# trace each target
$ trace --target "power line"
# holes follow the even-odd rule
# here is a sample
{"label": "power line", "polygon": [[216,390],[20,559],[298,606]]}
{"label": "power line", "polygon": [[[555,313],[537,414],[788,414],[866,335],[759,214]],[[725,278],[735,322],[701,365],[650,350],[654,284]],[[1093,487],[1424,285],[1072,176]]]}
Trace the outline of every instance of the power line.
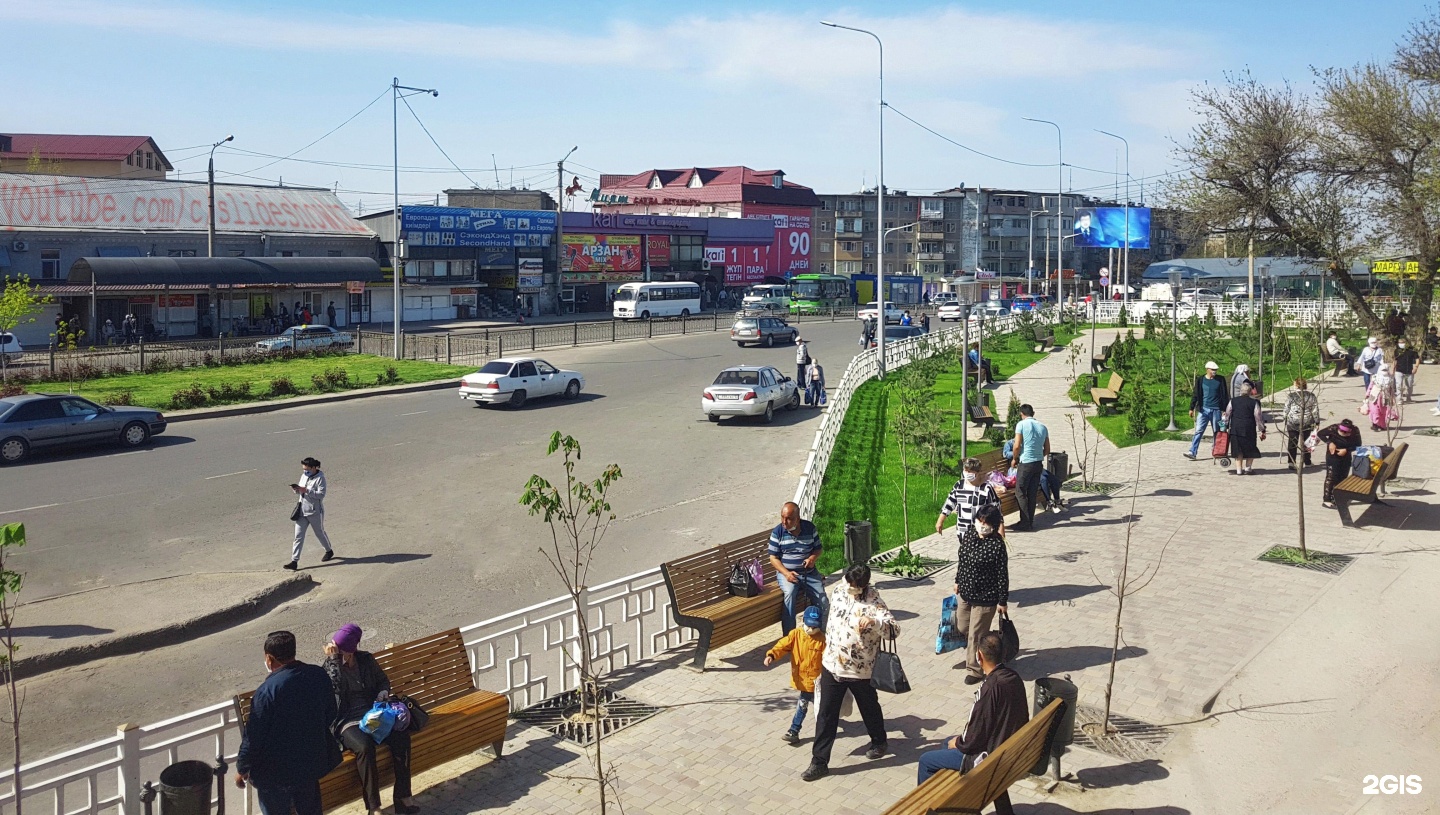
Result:
{"label": "power line", "polygon": [[335,127],[316,139],[288,155],[247,171],[251,173],[259,171],[282,161],[288,160],[299,153],[318,143],[347,125],[383,98],[392,89],[388,87],[365,106]]}
{"label": "power line", "polygon": [[415,120],[420,126],[432,143],[447,160],[455,170],[461,173],[474,187],[479,188],[479,184],[459,167],[433,136],[405,97],[401,97],[401,101],[405,104]]}

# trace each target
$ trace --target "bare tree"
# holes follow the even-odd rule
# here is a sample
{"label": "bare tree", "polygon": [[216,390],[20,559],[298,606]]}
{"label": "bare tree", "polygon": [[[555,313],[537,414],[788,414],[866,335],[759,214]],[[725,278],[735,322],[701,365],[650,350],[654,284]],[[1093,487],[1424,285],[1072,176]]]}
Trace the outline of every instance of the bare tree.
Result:
{"label": "bare tree", "polygon": [[531,515],[541,515],[550,529],[552,539],[550,547],[539,547],[541,553],[563,583],[575,611],[578,654],[572,656],[579,678],[580,703],[579,718],[593,728],[594,735],[592,763],[596,781],[600,815],[607,812],[607,790],[615,790],[620,808],[613,764],[607,766],[602,760],[603,702],[593,660],[593,647],[585,598],[589,570],[599,545],[615,516],[608,499],[609,490],[623,476],[617,464],[603,466],[599,475],[589,482],[576,476],[576,469],[583,453],[578,439],[556,431],[551,436],[545,455],[563,452],[564,485],[556,486],[538,474],[532,475],[525,484],[520,503],[527,506]]}
{"label": "bare tree", "polygon": [[15,815],[22,815],[21,784],[21,715],[24,699],[18,687],[14,671],[14,659],[19,647],[15,640],[14,626],[19,594],[23,583],[23,575],[8,568],[8,562],[13,550],[26,545],[25,524],[16,523],[0,526],[0,671],[3,675],[13,747],[12,788]]}

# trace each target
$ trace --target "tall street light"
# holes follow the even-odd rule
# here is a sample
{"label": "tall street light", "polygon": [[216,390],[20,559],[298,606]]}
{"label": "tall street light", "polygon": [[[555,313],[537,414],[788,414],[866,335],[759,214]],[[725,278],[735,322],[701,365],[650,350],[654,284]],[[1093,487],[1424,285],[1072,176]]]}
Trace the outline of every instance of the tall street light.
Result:
{"label": "tall street light", "polygon": [[[1042,196],[1042,209],[1036,210],[1030,210],[1029,219],[1028,259],[1027,284],[1033,288],[1034,259],[1033,245],[1034,237],[1034,219],[1036,214],[1048,214],[1048,210],[1043,209],[1044,201]],[[1045,295],[1049,293],[1048,269],[1045,277],[1046,287]]]}
{"label": "tall street light", "polygon": [[1064,313],[1063,260],[1063,196],[1064,174],[1063,151],[1063,138],[1060,126],[1052,121],[1035,118],[1021,117],[1027,121],[1048,124],[1055,128],[1057,133],[1057,146],[1059,150],[1058,169],[1058,176],[1056,218],[1057,245],[1057,268],[1058,296],[1057,303],[1062,314]]}
{"label": "tall street light", "polygon": [[403,316],[403,305],[401,289],[401,280],[403,269],[401,231],[401,214],[398,197],[398,101],[409,96],[420,94],[428,94],[438,98],[438,90],[399,85],[398,78],[392,78],[392,123],[394,183],[393,213],[393,223],[394,231],[392,249],[393,311],[393,357],[398,360],[402,357],[401,323]]}
{"label": "tall street light", "polygon": [[216,236],[215,201],[214,151],[220,146],[235,139],[233,135],[228,135],[227,137],[213,144],[209,152],[208,175],[209,218],[208,225],[208,245],[207,256],[214,258]]}
{"label": "tall street light", "polygon": [[1096,129],[1099,133],[1122,141],[1125,147],[1126,200],[1124,208],[1125,228],[1125,239],[1122,264],[1123,270],[1123,282],[1124,288],[1122,298],[1122,302],[1128,303],[1129,295],[1128,266],[1128,252],[1130,244],[1130,236],[1131,226],[1129,218],[1130,186],[1129,188],[1130,177],[1128,140],[1121,136],[1102,130]]}
{"label": "tall street light", "polygon": [[886,299],[883,278],[884,255],[883,248],[883,204],[885,184],[884,179],[884,112],[886,105],[884,97],[884,58],[883,43],[878,35],[871,31],[821,20],[821,24],[829,27],[851,31],[868,35],[874,39],[879,47],[879,101],[878,132],[879,172],[878,177],[876,223],[877,227],[876,264],[876,284],[879,309],[880,330],[876,332],[877,352],[877,378],[883,379],[885,367],[884,316]]}

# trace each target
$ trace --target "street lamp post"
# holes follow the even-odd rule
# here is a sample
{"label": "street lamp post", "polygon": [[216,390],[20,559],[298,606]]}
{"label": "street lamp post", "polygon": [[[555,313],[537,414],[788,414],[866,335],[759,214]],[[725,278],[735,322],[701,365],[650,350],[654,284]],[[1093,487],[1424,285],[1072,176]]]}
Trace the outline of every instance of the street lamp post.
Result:
{"label": "street lamp post", "polygon": [[234,135],[228,135],[227,137],[213,144],[210,150],[207,175],[208,179],[208,219],[208,243],[207,256],[213,258],[215,254],[216,231],[215,208],[215,193],[214,152],[218,147],[234,139]]}
{"label": "street lamp post", "polygon": [[1091,283],[1091,299],[1090,308],[1092,316],[1092,326],[1090,347],[1092,362],[1092,366],[1095,358],[1095,345],[1096,329],[1098,306],[1098,290],[1094,280]]}
{"label": "street lamp post", "polygon": [[1259,351],[1258,370],[1262,391],[1268,395],[1269,389],[1265,387],[1265,345],[1266,323],[1266,313],[1265,306],[1269,264],[1263,264],[1259,267],[1260,291],[1260,307],[1258,320],[1259,334]]}
{"label": "street lamp post", "polygon": [[398,85],[398,78],[392,78],[392,134],[393,156],[393,236],[392,253],[393,309],[393,355],[398,361],[402,356],[401,322],[403,318],[403,306],[401,286],[401,279],[403,272],[402,232],[401,213],[398,197],[398,100],[413,95],[426,93],[438,98],[438,90]]}
{"label": "street lamp post", "polygon": [[[1042,208],[1038,210],[1030,210],[1029,221],[1028,256],[1028,263],[1029,269],[1028,274],[1033,285],[1034,259],[1033,245],[1034,237],[1034,219],[1036,214],[1047,214],[1048,210]],[[1049,295],[1049,288],[1048,267],[1045,277],[1045,294]],[[1044,206],[1043,197],[1042,198],[1042,207]]]}
{"label": "street lamp post", "polygon": [[1178,336],[1178,308],[1181,286],[1182,272],[1178,270],[1173,270],[1168,273],[1172,297],[1172,332],[1170,340],[1170,400],[1169,423],[1166,428],[1166,432],[1175,432],[1179,429],[1175,422],[1176,402],[1176,348]]}
{"label": "street lamp post", "polygon": [[1063,187],[1064,183],[1063,138],[1061,130],[1058,124],[1048,120],[1026,117],[1022,117],[1027,121],[1048,124],[1055,128],[1057,132],[1057,145],[1059,149],[1058,172],[1059,183],[1057,187],[1056,226],[1057,240],[1057,282],[1058,290],[1057,303],[1063,314],[1064,308],[1063,263]]}
{"label": "street lamp post", "polygon": [[[555,259],[555,271],[558,291],[563,292],[562,273],[561,269],[563,250],[562,240],[563,236],[564,164],[566,160],[578,150],[578,145],[571,148],[557,164],[557,195],[556,199],[557,213],[556,229],[553,242],[553,251]],[[649,263],[647,250],[646,272],[645,279],[649,279]],[[557,311],[563,310],[557,304]]]}
{"label": "street lamp post", "polygon": [[1125,239],[1122,263],[1124,291],[1122,297],[1122,302],[1128,303],[1129,295],[1128,266],[1128,252],[1130,244],[1130,236],[1131,226],[1129,218],[1130,186],[1129,188],[1130,174],[1128,140],[1121,136],[1102,130],[1097,130],[1097,132],[1122,141],[1125,147],[1126,200],[1124,208],[1125,230]]}
{"label": "street lamp post", "polygon": [[[963,326],[962,373],[962,429],[960,458],[962,465],[967,455],[967,445],[969,429],[970,413],[968,397],[969,363],[968,353],[969,349],[969,320],[972,306],[966,293],[959,302],[961,319]],[[979,381],[978,373],[979,368],[977,364],[977,388]]]}
{"label": "street lamp post", "polygon": [[876,223],[877,227],[876,266],[876,283],[881,329],[876,333],[877,351],[877,378],[882,380],[885,372],[884,309],[886,300],[883,279],[884,274],[883,229],[884,214],[883,205],[885,184],[884,179],[884,111],[886,106],[884,94],[884,52],[882,39],[872,31],[821,20],[822,25],[869,35],[875,40],[879,49],[878,155],[879,169],[878,175]]}

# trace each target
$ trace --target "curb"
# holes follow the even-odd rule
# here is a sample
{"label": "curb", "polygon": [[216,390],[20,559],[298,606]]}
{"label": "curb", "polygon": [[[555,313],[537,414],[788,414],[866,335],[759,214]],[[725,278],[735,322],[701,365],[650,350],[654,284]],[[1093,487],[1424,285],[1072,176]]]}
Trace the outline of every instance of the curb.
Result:
{"label": "curb", "polygon": [[318,585],[309,574],[299,573],[226,607],[156,629],[123,635],[87,645],[70,647],[44,654],[18,659],[14,662],[14,679],[27,679],[48,672],[105,658],[146,651],[169,646],[241,623],[268,612],[280,604],[303,595]]}
{"label": "curb", "polygon": [[460,379],[445,379],[420,383],[345,391],[336,393],[305,396],[289,399],[268,401],[218,408],[164,413],[168,424],[182,422],[257,414],[310,405],[347,401],[369,397],[410,393],[459,387]]}

